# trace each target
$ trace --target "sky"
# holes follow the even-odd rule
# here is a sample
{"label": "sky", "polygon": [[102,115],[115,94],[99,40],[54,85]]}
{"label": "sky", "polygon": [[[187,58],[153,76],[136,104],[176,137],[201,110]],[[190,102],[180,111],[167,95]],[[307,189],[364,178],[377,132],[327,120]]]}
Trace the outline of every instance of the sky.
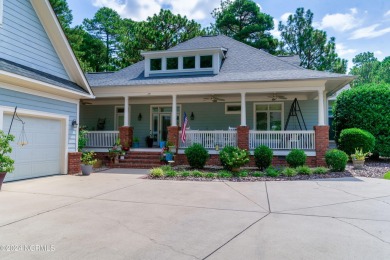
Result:
{"label": "sky", "polygon": [[[357,54],[368,51],[373,52],[380,61],[385,57],[390,56],[390,0],[373,0],[369,1],[365,0],[255,0],[261,8],[262,12],[269,14],[274,18],[275,28],[271,33],[276,37],[280,37],[277,28],[279,21],[285,22],[290,13],[294,13],[297,8],[302,7],[306,10],[309,9],[314,13],[314,26],[327,32],[328,37],[332,36],[336,38],[336,48],[340,57],[348,60],[348,68],[352,67],[352,59]],[[92,18],[98,9],[102,7],[108,7],[114,9],[124,18],[130,18],[137,21],[144,20],[149,16],[159,12],[160,8],[169,9],[176,14],[186,15],[189,18],[195,20],[204,26],[208,26],[213,20],[210,14],[212,10],[220,5],[220,0],[67,0],[74,17],[73,25],[81,24],[84,18]]]}

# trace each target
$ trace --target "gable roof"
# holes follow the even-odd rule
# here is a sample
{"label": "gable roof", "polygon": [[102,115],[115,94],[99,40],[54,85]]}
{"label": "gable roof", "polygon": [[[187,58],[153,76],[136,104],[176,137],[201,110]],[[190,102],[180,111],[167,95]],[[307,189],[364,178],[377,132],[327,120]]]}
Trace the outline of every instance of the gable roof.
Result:
{"label": "gable roof", "polygon": [[23,65],[19,64],[0,58],[0,70],[19,75],[20,76],[39,81],[52,85],[83,94],[88,94],[88,92],[75,83],[71,81],[34,69],[28,67]]}
{"label": "gable roof", "polygon": [[279,58],[268,53],[245,44],[223,35],[216,36],[202,36],[194,38],[169,49],[171,51],[180,51],[211,48],[227,48],[226,58],[223,61],[219,74],[215,75],[206,75],[147,77],[144,76],[144,61],[141,61],[119,71],[111,73],[90,73],[86,75],[91,86],[95,87],[116,86],[145,85],[184,84],[199,83],[237,82],[264,81],[275,81],[296,80],[319,79],[344,78],[352,80],[354,78],[348,75],[319,71],[309,70],[298,66],[283,58]]}
{"label": "gable roof", "polygon": [[57,17],[54,12],[52,7],[48,0],[30,0],[32,5],[42,24],[61,61],[71,80],[77,85],[85,90],[85,91],[92,99],[94,96],[87,80],[72,49],[62,28]]}

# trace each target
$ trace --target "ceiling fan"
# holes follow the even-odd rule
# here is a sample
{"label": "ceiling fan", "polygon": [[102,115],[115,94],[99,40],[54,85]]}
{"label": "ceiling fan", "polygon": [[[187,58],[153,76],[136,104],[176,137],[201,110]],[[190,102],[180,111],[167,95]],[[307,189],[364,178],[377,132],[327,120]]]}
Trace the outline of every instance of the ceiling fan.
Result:
{"label": "ceiling fan", "polygon": [[285,96],[276,94],[277,93],[273,93],[273,95],[266,96],[272,99],[272,101],[277,101],[275,100],[280,99],[284,100],[287,99]]}
{"label": "ceiling fan", "polygon": [[206,101],[216,102],[220,101],[224,101],[226,100],[221,98],[214,96],[216,95],[210,95],[212,96],[203,98],[205,102]]}

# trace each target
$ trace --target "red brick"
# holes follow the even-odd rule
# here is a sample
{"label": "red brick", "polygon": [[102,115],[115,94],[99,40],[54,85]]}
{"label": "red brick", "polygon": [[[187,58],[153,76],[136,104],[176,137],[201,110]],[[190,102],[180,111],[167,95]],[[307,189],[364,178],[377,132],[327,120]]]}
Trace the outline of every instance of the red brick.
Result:
{"label": "red brick", "polygon": [[122,147],[126,145],[124,144],[128,144],[130,148],[131,146],[132,148],[133,136],[133,132],[134,128],[133,127],[125,126],[121,126],[123,127],[119,127],[119,139],[120,137]]}
{"label": "red brick", "polygon": [[316,166],[326,166],[325,159],[325,154],[329,146],[329,126],[314,126],[315,136],[315,141],[316,161]]}
{"label": "red brick", "polygon": [[68,153],[68,174],[77,174],[81,172],[81,152],[72,152]]}

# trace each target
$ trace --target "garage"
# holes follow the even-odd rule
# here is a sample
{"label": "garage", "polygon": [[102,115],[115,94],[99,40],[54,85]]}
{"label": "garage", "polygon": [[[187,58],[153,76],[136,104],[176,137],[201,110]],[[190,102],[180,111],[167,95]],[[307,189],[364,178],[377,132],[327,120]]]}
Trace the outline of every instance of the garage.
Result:
{"label": "garage", "polygon": [[[15,136],[15,140],[12,144],[13,150],[11,156],[15,161],[15,169],[13,173],[8,173],[4,181],[11,181],[60,174],[64,160],[64,132],[63,121],[56,119],[20,115],[20,117],[25,123],[25,135],[28,141],[28,145],[22,146],[17,144],[22,132],[22,128],[23,124],[19,121],[14,120],[11,132],[11,134]],[[12,114],[4,114],[3,123],[4,132],[8,132],[8,131],[12,118]]]}

